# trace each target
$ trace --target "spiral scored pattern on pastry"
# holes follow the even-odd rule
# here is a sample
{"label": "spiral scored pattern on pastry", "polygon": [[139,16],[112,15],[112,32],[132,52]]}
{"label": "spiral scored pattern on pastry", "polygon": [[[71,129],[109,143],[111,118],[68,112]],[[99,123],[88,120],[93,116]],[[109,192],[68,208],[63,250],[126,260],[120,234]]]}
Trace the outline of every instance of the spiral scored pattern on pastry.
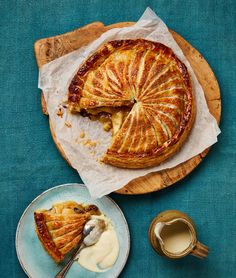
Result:
{"label": "spiral scored pattern on pastry", "polygon": [[162,44],[142,39],[124,40],[107,42],[84,62],[73,79],[69,87],[68,97],[70,109],[75,112],[84,109],[95,109],[99,107],[130,107],[131,109],[118,131],[113,137],[113,142],[102,159],[105,163],[124,168],[142,168],[157,165],[176,152],[186,139],[193,124],[195,113],[194,101],[190,78],[186,67],[176,56],[171,49]]}

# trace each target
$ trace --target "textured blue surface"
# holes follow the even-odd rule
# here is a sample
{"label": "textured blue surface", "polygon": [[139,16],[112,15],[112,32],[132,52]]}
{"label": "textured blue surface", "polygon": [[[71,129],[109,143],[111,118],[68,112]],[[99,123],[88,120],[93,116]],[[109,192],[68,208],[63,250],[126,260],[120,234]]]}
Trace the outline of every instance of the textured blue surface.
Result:
{"label": "textured blue surface", "polygon": [[[1,105],[0,128],[0,210],[1,232],[0,249],[1,254],[0,261],[1,278],[20,278],[25,276],[17,260],[14,244],[16,225],[22,213],[31,200],[43,191],[55,185],[70,182],[80,182],[80,178],[61,157],[53,143],[48,126],[48,119],[42,115],[40,105],[40,93],[37,87],[38,72],[33,51],[33,44],[37,39],[66,32],[94,21],[102,21],[106,24],[122,21],[136,21],[148,5],[166,22],[170,28],[178,32],[203,54],[215,72],[221,88],[222,108],[221,134],[219,140],[198,168],[185,179],[174,186],[163,191],[143,196],[127,196],[111,195],[124,211],[130,227],[132,247],[129,259],[121,277],[154,277],[175,278],[235,277],[236,269],[236,207],[235,202],[236,184],[236,65],[235,61],[236,53],[236,1],[222,0],[175,1],[161,0],[150,1],[132,0],[128,1],[68,0],[42,0],[38,1],[28,0],[1,0],[0,5],[0,101]],[[179,209],[191,215],[197,224],[200,240],[211,248],[208,260],[200,261],[193,257],[188,257],[180,261],[169,261],[157,256],[149,245],[147,233],[150,222],[157,213],[167,209]]]}

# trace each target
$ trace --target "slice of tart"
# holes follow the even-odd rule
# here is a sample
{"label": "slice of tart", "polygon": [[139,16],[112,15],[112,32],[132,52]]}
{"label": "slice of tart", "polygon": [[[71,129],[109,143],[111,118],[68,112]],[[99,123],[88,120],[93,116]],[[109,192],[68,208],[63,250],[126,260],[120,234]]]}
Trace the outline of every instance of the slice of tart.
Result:
{"label": "slice of tart", "polygon": [[38,237],[47,253],[52,257],[54,261],[58,263],[64,259],[65,255],[78,245],[82,238],[83,229],[85,224],[89,220],[92,215],[99,215],[101,214],[98,208],[94,205],[83,205],[77,203],[73,201],[67,201],[60,203],[54,204],[51,209],[47,210],[38,210],[34,212],[34,218],[36,226],[36,230]]}

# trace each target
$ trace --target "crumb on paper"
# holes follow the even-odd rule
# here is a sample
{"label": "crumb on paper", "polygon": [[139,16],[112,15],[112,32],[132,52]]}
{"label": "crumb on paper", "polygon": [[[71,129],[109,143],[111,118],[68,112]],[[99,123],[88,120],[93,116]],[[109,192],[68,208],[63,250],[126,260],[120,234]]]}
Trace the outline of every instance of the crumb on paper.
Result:
{"label": "crumb on paper", "polygon": [[61,103],[68,103],[68,97],[67,96],[63,96],[62,99]]}
{"label": "crumb on paper", "polygon": [[62,118],[63,114],[63,112],[62,108],[59,108],[56,113],[57,115],[58,116]]}
{"label": "crumb on paper", "polygon": [[89,148],[90,149],[94,148],[98,145],[97,144],[96,142],[91,140],[92,139],[84,139],[85,135],[83,132],[79,137],[75,139],[75,143],[80,144]]}
{"label": "crumb on paper", "polygon": [[80,138],[84,138],[85,136],[85,132],[82,130],[80,134]]}
{"label": "crumb on paper", "polygon": [[89,153],[94,157],[96,155],[96,151],[94,150]]}
{"label": "crumb on paper", "polygon": [[65,125],[70,128],[72,126],[70,122],[66,121],[65,120]]}
{"label": "crumb on paper", "polygon": [[104,163],[101,158],[97,158],[96,160],[100,165],[104,165]]}
{"label": "crumb on paper", "polygon": [[63,108],[67,109],[68,107],[68,101],[67,97],[64,97],[61,102],[60,104]]}
{"label": "crumb on paper", "polygon": [[96,147],[97,143],[96,142],[91,140],[92,139],[88,139],[84,141],[82,141],[82,144],[85,146],[92,147]]}

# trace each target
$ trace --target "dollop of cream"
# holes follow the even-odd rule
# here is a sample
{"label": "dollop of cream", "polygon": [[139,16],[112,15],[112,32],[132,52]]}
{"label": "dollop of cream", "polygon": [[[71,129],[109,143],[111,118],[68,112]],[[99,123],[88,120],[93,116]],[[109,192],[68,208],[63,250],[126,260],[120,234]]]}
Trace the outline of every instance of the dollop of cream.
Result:
{"label": "dollop of cream", "polygon": [[80,252],[77,262],[83,267],[91,271],[96,272],[105,272],[113,266],[117,259],[119,252],[119,243],[117,235],[115,230],[112,224],[110,219],[104,215],[98,216],[91,216],[94,218],[101,219],[105,221],[106,229],[102,234],[98,242],[91,246],[85,248]]}

